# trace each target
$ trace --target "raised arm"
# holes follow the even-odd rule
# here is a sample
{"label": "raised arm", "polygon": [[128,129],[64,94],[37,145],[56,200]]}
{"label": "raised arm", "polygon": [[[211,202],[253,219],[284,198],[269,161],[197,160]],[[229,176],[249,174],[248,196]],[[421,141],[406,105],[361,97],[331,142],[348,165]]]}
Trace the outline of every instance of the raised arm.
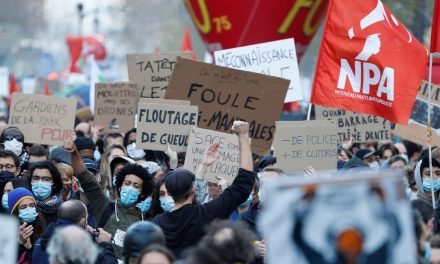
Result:
{"label": "raised arm", "polygon": [[240,156],[240,167],[246,170],[251,171],[253,170],[252,154],[251,150],[249,134],[249,125],[247,122],[239,121],[235,121],[233,124],[231,131],[238,135],[239,140]]}

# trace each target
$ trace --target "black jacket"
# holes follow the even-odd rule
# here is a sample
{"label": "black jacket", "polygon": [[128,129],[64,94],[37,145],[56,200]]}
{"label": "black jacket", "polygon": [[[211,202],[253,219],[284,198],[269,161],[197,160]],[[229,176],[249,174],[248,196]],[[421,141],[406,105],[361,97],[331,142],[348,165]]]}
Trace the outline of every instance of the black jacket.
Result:
{"label": "black jacket", "polygon": [[152,221],[161,227],[166,237],[166,246],[178,256],[186,248],[196,245],[203,236],[207,225],[214,219],[227,219],[234,210],[248,198],[252,190],[256,176],[255,173],[240,168],[237,176],[229,187],[218,197],[205,204],[199,205],[188,204],[176,210],[156,216]]}

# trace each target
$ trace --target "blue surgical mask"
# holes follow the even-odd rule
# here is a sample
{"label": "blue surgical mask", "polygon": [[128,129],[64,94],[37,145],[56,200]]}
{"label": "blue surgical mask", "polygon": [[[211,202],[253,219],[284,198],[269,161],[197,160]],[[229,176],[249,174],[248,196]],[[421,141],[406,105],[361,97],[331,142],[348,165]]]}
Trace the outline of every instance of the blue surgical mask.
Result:
{"label": "blue surgical mask", "polygon": [[253,200],[252,193],[251,193],[246,201],[239,206],[240,209],[243,209],[250,205],[250,204],[252,201]]}
{"label": "blue surgical mask", "polygon": [[132,187],[122,187],[121,189],[120,196],[120,200],[123,206],[127,208],[130,207],[136,203],[140,194],[140,192]]}
{"label": "blue surgical mask", "polygon": [[38,214],[35,207],[28,207],[25,209],[20,209],[19,212],[19,218],[21,222],[31,223],[35,221],[35,220],[38,215]]}
{"label": "blue surgical mask", "polygon": [[52,185],[51,183],[47,183],[40,181],[38,182],[32,183],[32,191],[35,196],[38,200],[43,201],[49,197],[52,191]]}
{"label": "blue surgical mask", "polygon": [[140,209],[140,211],[144,214],[149,212],[151,208],[152,201],[151,197],[149,197],[147,198],[141,202],[136,205],[136,207]]}
{"label": "blue surgical mask", "polygon": [[425,252],[424,256],[423,260],[424,258],[424,263],[430,263],[431,259],[431,246],[429,241],[426,241],[425,243],[425,247],[424,252]]}
{"label": "blue surgical mask", "polygon": [[175,205],[175,203],[172,197],[170,196],[166,196],[161,198],[160,197],[160,202],[162,209],[166,212],[170,212],[173,208]]}
{"label": "blue surgical mask", "polygon": [[[423,179],[423,188],[425,192],[429,192],[433,191],[431,189],[432,184],[431,183],[431,179]],[[440,190],[440,180],[438,179],[433,179],[433,182],[434,192],[436,192]]]}
{"label": "blue surgical mask", "polygon": [[2,201],[2,206],[4,209],[8,209],[9,208],[8,203],[8,194],[4,193],[6,194],[3,194]]}

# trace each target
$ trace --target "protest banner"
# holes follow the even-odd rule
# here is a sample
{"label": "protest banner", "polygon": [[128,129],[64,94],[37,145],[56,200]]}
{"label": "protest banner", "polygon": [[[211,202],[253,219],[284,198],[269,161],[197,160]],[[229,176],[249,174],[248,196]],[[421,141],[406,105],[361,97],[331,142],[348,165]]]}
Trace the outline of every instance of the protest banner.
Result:
{"label": "protest banner", "polygon": [[77,103],[77,100],[73,98],[69,99],[59,98],[54,96],[50,96],[30,94],[14,93],[12,97],[9,120],[9,125],[18,127],[24,134],[26,143],[44,144],[51,145],[63,145],[65,139],[70,137],[74,132],[74,126]]}
{"label": "protest banner", "polygon": [[290,83],[284,102],[289,102],[302,100],[303,96],[300,79],[294,39],[290,37],[290,39],[281,40],[258,44],[223,50],[214,52],[215,61],[216,65],[242,70],[259,73],[282,78],[289,79]]}
{"label": "protest banner", "polygon": [[259,220],[259,229],[264,235],[267,247],[267,263],[302,263],[306,264],[323,263],[402,263],[413,264],[418,263],[415,244],[412,210],[406,196],[402,180],[404,176],[395,171],[375,173],[352,171],[345,174],[326,174],[314,179],[298,177],[281,178],[264,186],[264,209]]}
{"label": "protest banner", "polygon": [[176,57],[178,56],[190,59],[192,56],[192,52],[181,52],[177,53],[163,53],[141,54],[127,54],[128,75],[131,82],[135,82],[138,86],[140,98],[163,98],[165,94],[169,82],[176,62]]}
{"label": "protest banner", "polygon": [[180,152],[186,152],[190,131],[193,126],[197,126],[198,114],[198,106],[165,104],[156,104],[146,103],[142,101],[138,103],[137,122],[137,129],[136,146],[143,149],[165,151],[169,143],[173,151]]}
{"label": "protest banner", "polygon": [[136,83],[121,82],[117,83],[95,83],[95,124],[103,127],[105,133],[110,131],[115,132],[120,132],[124,133],[134,127],[135,117],[137,111],[138,91]]}
{"label": "protest banner", "polygon": [[[428,146],[427,128],[428,118],[428,93],[429,85],[427,81],[422,81],[413,109],[412,109],[410,121],[408,125],[404,125],[396,124],[393,134],[402,138],[424,146]],[[431,127],[433,128],[432,133],[432,144],[437,145],[440,141],[440,86],[433,84],[431,98]]]}
{"label": "protest banner", "polygon": [[287,172],[294,172],[303,171],[306,166],[310,165],[316,170],[327,170],[336,169],[337,161],[337,146],[338,138],[336,125],[329,121],[325,120],[319,121],[313,120],[311,121],[280,121],[276,122],[276,130],[274,143],[275,153],[277,160],[278,167]]}
{"label": "protest banner", "polygon": [[275,130],[275,122],[280,117],[284,100],[289,84],[288,80],[256,73],[249,72],[178,58],[176,66],[165,97],[167,99],[190,100],[192,105],[199,105],[199,127],[222,132],[229,132],[234,121],[239,119],[247,121],[250,125],[250,135],[252,139],[252,149],[255,154],[266,155],[270,148]]}
{"label": "protest banner", "polygon": [[238,137],[235,135],[204,129],[193,127],[190,134],[184,168],[196,173],[197,167],[201,164],[205,151],[214,143],[218,143],[219,146],[217,154],[219,159],[207,167],[205,176],[207,181],[217,183],[218,181],[218,176],[224,178],[228,183],[232,183],[238,172],[239,166],[239,146]]}
{"label": "protest banner", "polygon": [[372,141],[387,141],[391,140],[391,123],[388,121],[380,117],[352,112],[345,110],[332,108],[328,108],[317,105],[315,105],[315,116],[316,120],[332,120],[338,126],[338,143],[342,143],[353,139],[353,143]]}
{"label": "protest banner", "polygon": [[18,229],[19,231],[19,222],[17,218],[13,216],[9,216],[5,214],[0,214],[0,222],[2,227],[0,230],[0,259],[2,264],[13,264],[17,263],[17,258],[18,246],[17,239],[19,236]]}

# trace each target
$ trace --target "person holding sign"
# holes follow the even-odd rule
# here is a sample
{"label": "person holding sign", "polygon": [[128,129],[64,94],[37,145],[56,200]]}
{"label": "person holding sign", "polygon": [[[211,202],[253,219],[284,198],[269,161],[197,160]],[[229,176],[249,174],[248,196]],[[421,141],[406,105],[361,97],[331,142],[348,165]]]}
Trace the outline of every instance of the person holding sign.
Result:
{"label": "person holding sign", "polygon": [[170,211],[156,216],[152,221],[160,226],[163,230],[166,237],[167,247],[177,254],[181,253],[186,248],[195,245],[203,236],[205,232],[205,228],[213,219],[227,219],[234,210],[248,198],[252,190],[255,180],[256,174],[252,172],[253,166],[249,137],[249,124],[242,121],[234,121],[232,128],[233,132],[238,135],[239,140],[240,158],[240,168],[238,174],[230,187],[225,190],[219,197],[203,205],[193,205],[195,190],[194,186],[195,176],[192,172],[180,168],[168,173],[165,177],[165,186],[169,194],[175,202],[175,204]]}
{"label": "person holding sign", "polygon": [[73,142],[72,137],[64,142],[64,149],[72,154],[72,166],[77,177],[89,201],[99,227],[103,228],[113,235],[115,253],[118,259],[123,259],[122,251],[125,234],[125,230],[133,223],[142,220],[142,212],[136,207],[137,203],[150,196],[154,187],[154,182],[152,177],[145,168],[136,164],[128,164],[121,169],[117,174],[115,184],[117,198],[114,202],[108,198],[91,172],[88,171],[81,158]]}

